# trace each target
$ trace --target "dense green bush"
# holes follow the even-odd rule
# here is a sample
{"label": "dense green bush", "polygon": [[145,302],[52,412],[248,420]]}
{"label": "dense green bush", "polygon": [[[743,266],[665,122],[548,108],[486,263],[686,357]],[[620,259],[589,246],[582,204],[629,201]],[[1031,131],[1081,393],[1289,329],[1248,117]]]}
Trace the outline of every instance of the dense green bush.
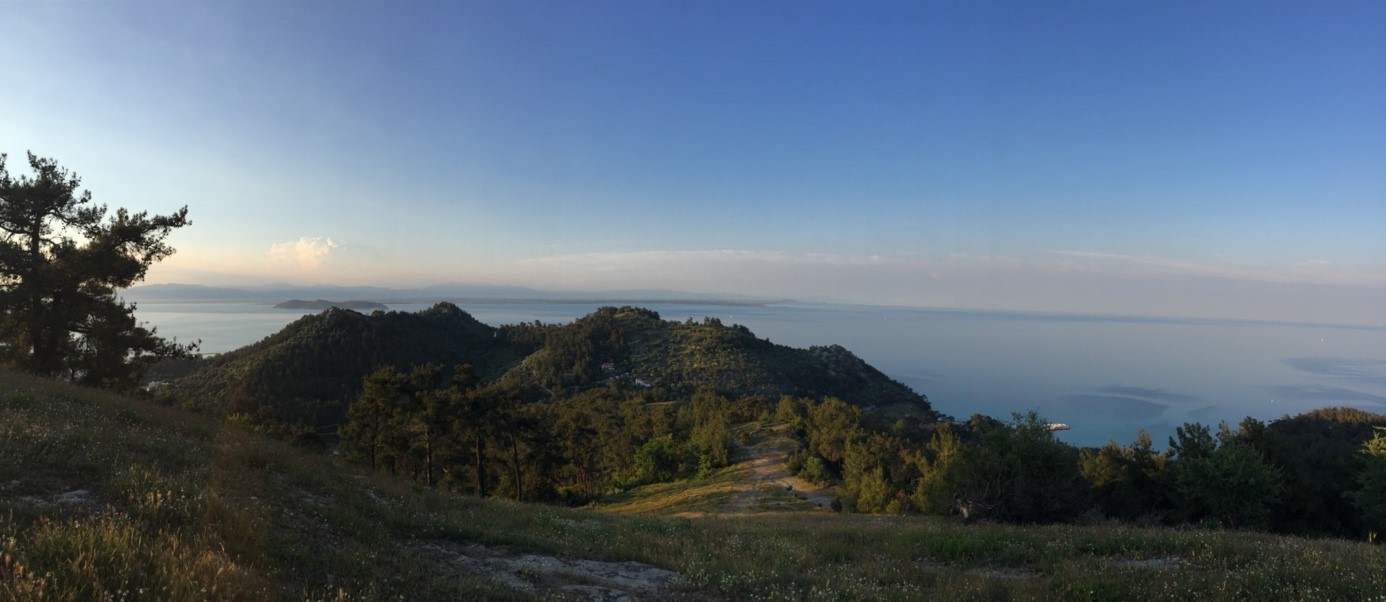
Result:
{"label": "dense green bush", "polygon": [[1357,487],[1350,495],[1361,513],[1362,523],[1369,533],[1373,534],[1372,539],[1376,539],[1376,534],[1386,533],[1386,435],[1386,429],[1378,429],[1371,440],[1364,444],[1361,452],[1367,459],[1367,464],[1356,480]]}

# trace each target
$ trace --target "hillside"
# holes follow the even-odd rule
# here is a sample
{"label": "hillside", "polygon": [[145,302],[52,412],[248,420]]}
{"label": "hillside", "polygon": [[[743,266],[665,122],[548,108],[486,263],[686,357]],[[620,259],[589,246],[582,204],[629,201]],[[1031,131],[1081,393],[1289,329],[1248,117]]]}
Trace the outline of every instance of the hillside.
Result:
{"label": "hillside", "polygon": [[377,366],[390,365],[403,369],[419,364],[472,364],[483,381],[496,379],[531,392],[531,398],[564,398],[598,386],[648,388],[655,397],[686,399],[699,388],[712,387],[731,397],[758,396],[771,403],[782,395],[816,398],[834,396],[890,416],[908,414],[924,418],[936,417],[926,398],[890,378],[839,346],[794,349],[757,338],[743,326],[725,326],[715,320],[680,322],[664,321],[648,309],[607,307],[567,325],[522,324],[492,329],[452,304],[442,303],[420,313],[378,312],[366,315],[338,308],[304,317],[256,344],[200,362],[188,376],[176,380],[165,394],[182,404],[201,409],[253,414],[283,422],[323,426],[341,423],[347,404],[359,393],[362,378]]}
{"label": "hillside", "polygon": [[653,389],[673,398],[685,398],[701,387],[715,389],[733,397],[756,396],[773,401],[783,395],[813,398],[838,397],[855,405],[930,418],[936,417],[925,397],[885,375],[840,346],[813,347],[806,350],[779,345],[757,337],[743,325],[726,326],[716,319],[682,322],[661,320],[658,314],[646,309],[605,307],[549,334],[545,345],[505,375],[504,379],[519,385],[537,385],[549,390],[573,389],[612,381],[622,386]]}
{"label": "hillside", "polygon": [[497,337],[497,330],[480,322],[453,305],[441,303],[421,312],[375,312],[368,315],[336,308],[301,318],[258,343],[199,362],[190,375],[173,382],[166,393],[185,405],[206,410],[261,414],[283,422],[325,425],[340,423],[347,404],[359,393],[362,377],[378,366],[391,365],[403,368],[432,362],[446,367],[464,363],[471,364],[483,378],[495,378],[534,348]]}
{"label": "hillside", "polygon": [[1386,549],[1361,543],[1221,531],[1150,529],[1108,525],[1035,527],[961,524],[943,519],[794,512],[690,519],[501,502],[442,494],[282,444],[228,424],[167,407],[0,370],[0,600],[174,599],[491,600],[563,599],[810,600],[1034,600],[1183,599],[1234,600],[1368,599],[1386,590]]}

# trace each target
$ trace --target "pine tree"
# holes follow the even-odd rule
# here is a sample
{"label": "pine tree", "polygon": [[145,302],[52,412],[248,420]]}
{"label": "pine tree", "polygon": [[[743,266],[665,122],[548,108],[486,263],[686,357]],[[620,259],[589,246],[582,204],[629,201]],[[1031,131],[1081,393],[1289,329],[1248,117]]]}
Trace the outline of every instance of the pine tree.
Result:
{"label": "pine tree", "polygon": [[45,377],[66,373],[86,384],[126,388],[134,386],[144,367],[158,358],[185,354],[196,348],[168,342],[137,323],[134,317],[135,306],[119,299],[116,292],[143,280],[150,265],[171,255],[175,249],[163,242],[174,229],[188,225],[186,206],[166,217],[117,209],[109,218],[107,206],[92,204],[90,191],[78,192],[81,180],[53,161],[28,153],[28,163],[34,175],[13,178],[5,168],[5,155],[0,154],[0,358]]}

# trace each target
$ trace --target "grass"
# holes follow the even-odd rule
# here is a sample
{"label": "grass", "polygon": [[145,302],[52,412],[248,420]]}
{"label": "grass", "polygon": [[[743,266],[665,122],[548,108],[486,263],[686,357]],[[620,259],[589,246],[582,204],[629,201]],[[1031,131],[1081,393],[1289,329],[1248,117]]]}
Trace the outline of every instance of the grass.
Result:
{"label": "grass", "polygon": [[0,371],[0,600],[147,599],[525,599],[531,596],[453,568],[427,549],[431,543],[484,546],[497,553],[554,555],[562,558],[645,562],[680,573],[665,598],[772,600],[1062,599],[1378,600],[1386,589],[1386,552],[1382,547],[1341,540],[1313,540],[1251,533],[1130,527],[1125,525],[1047,526],[964,525],[943,519],[792,512],[685,518],[666,515],[675,508],[697,508],[738,478],[734,468],[722,471],[705,481],[661,486],[616,513],[455,497],[366,472],[329,456],[315,455],[180,410]]}
{"label": "grass", "polygon": [[[719,468],[704,478],[646,485],[604,497],[592,508],[600,512],[616,514],[651,514],[675,516],[705,516],[711,514],[816,510],[820,507],[781,486],[767,482],[757,483],[756,477],[745,463]],[[733,433],[739,440],[736,460],[746,460],[763,454],[773,456],[775,463],[782,463],[783,458],[794,445],[787,432],[787,424],[782,422],[752,422],[733,427]]]}
{"label": "grass", "polygon": [[744,493],[739,487],[747,472],[743,467],[734,466],[718,469],[705,478],[647,485],[605,497],[594,509],[604,513],[619,514],[651,514],[689,516],[723,512]]}

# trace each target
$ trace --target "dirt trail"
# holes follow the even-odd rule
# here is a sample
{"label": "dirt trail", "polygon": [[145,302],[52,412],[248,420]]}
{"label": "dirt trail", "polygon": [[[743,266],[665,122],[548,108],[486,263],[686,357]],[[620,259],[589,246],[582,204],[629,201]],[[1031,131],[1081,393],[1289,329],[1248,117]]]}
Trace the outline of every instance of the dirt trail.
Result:
{"label": "dirt trail", "polygon": [[[581,600],[591,602],[629,602],[641,600],[703,599],[671,588],[679,576],[676,572],[637,562],[609,562],[564,558],[522,552],[508,548],[446,542],[427,542],[419,546],[437,561],[453,570],[485,577],[506,588],[548,599]],[[738,442],[733,450],[735,463],[729,470],[735,471],[732,482],[715,484],[716,500],[703,511],[680,513],[673,516],[705,516],[709,514],[746,514],[758,512],[799,511],[828,511],[834,497],[832,487],[817,487],[791,474],[785,466],[785,460],[795,444],[781,427],[751,431],[746,444]]]}
{"label": "dirt trail", "polygon": [[766,510],[812,509],[828,509],[834,497],[833,489],[829,487],[819,487],[791,474],[785,464],[792,443],[781,437],[746,445],[737,442],[735,452],[739,460],[738,466],[745,469],[749,473],[744,485],[737,487],[742,491],[731,499],[727,509],[727,513],[744,513]]}

